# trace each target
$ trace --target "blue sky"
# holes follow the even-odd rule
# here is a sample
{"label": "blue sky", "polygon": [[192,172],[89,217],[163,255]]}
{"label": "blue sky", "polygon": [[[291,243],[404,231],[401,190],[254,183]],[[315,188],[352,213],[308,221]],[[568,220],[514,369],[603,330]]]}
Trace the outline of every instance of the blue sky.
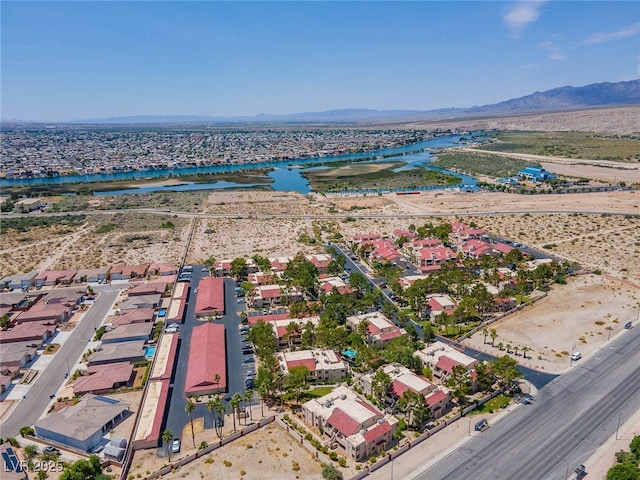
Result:
{"label": "blue sky", "polygon": [[577,86],[606,81],[613,82],[640,78],[640,2],[482,2],[383,2],[209,2],[129,1],[15,2],[2,0],[1,21],[1,119],[57,121],[132,115],[200,115],[227,116],[266,113],[280,114],[345,108],[412,109],[424,110],[488,104],[565,85]]}

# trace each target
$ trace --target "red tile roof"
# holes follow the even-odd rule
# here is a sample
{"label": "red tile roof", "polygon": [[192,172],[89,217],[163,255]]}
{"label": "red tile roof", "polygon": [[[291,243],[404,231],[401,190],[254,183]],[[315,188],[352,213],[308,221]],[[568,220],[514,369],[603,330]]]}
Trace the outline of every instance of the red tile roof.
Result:
{"label": "red tile roof", "polygon": [[198,291],[196,298],[195,315],[207,315],[215,313],[213,312],[224,313],[224,278],[207,277],[200,280]]}
{"label": "red tile roof", "polygon": [[95,392],[99,392],[112,389],[115,384],[130,381],[133,371],[133,364],[129,362],[119,362],[103,365],[90,366],[87,370],[88,375],[80,377],[73,383],[73,389],[75,394],[81,394]]}
{"label": "red tile roof", "polygon": [[287,369],[291,370],[290,369],[297,366],[306,366],[309,371],[310,372],[314,372],[316,369],[316,364],[313,358],[309,358],[307,359],[303,359],[297,360],[287,361]]}
{"label": "red tile roof", "polygon": [[114,326],[118,325],[122,325],[134,323],[147,322],[152,320],[155,313],[155,310],[152,308],[142,308],[140,309],[135,309],[127,310],[125,313],[114,318],[109,322]]}
{"label": "red tile roof", "polygon": [[410,390],[411,390],[409,386],[403,383],[396,379],[394,380],[393,380],[391,389],[396,396],[401,397],[404,393],[405,391]]}
{"label": "red tile roof", "polygon": [[461,365],[463,365],[461,363],[454,360],[444,355],[442,356],[441,356],[436,364],[436,367],[448,373],[451,373],[454,366]]}
{"label": "red tile roof", "polygon": [[363,435],[366,442],[368,443],[372,443],[392,430],[392,427],[389,422],[385,420],[385,421],[377,425],[373,428],[369,430]]}
{"label": "red tile roof", "polygon": [[328,423],[334,427],[341,433],[345,436],[349,436],[357,432],[360,428],[360,424],[354,419],[346,413],[339,408],[335,408],[332,413],[327,420]]}
{"label": "red tile roof", "polygon": [[[207,322],[192,329],[192,335],[189,353],[185,389],[186,395],[196,394],[200,391],[209,391],[217,388],[223,391],[226,387],[226,363],[225,330],[224,325]],[[213,379],[216,374],[220,375],[220,381],[216,384]]]}
{"label": "red tile roof", "polygon": [[446,398],[447,394],[442,390],[438,390],[432,394],[427,396],[425,400],[428,406],[431,407]]}
{"label": "red tile roof", "polygon": [[396,338],[402,336],[402,332],[399,329],[391,331],[382,333],[379,336],[381,341],[392,340],[390,339]]}

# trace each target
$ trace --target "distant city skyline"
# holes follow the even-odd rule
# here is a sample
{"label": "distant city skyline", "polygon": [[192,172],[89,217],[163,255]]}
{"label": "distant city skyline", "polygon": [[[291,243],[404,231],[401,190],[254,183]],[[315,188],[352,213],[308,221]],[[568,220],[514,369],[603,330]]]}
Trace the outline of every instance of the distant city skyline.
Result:
{"label": "distant city skyline", "polygon": [[242,116],[326,111],[335,109],[428,110],[489,104],[558,87],[630,80],[640,78],[640,2],[427,2],[260,2],[158,1],[32,2],[2,1],[1,26],[2,57],[1,120],[70,121],[139,115]]}

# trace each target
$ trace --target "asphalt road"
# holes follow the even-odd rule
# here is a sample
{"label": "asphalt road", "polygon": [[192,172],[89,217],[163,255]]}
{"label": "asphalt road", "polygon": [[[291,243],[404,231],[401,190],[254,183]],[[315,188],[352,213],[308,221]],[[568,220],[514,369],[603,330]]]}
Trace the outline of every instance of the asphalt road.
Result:
{"label": "asphalt road", "polygon": [[[0,437],[17,436],[21,427],[34,424],[44,412],[51,400],[50,395],[58,390],[62,383],[66,381],[65,376],[82,354],[95,331],[95,327],[102,321],[112,306],[121,288],[110,285],[97,285],[93,287],[95,291],[100,293],[95,302],[72,331],[71,335],[56,353],[45,371],[39,373],[35,381],[31,386],[25,398],[21,399],[9,416],[0,425]],[[81,287],[69,287],[76,290]]]}
{"label": "asphalt road", "polygon": [[[193,328],[203,323],[195,318],[195,307],[196,293],[202,274],[202,266],[194,265],[188,302],[185,314],[185,320],[180,329],[180,342],[177,354],[176,366],[174,370],[172,386],[169,393],[170,399],[164,428],[169,429],[173,434],[175,438],[179,438],[183,429],[190,421],[190,416],[185,410],[187,399],[185,393],[185,385],[191,337]],[[230,279],[225,279],[225,315],[215,323],[224,323],[225,327],[227,354],[227,394],[225,398],[237,392],[242,394],[245,389],[244,378],[242,372],[242,364],[238,326],[240,321],[236,313],[237,302],[234,292],[235,283]],[[193,413],[193,418],[204,417],[205,428],[213,428],[212,415],[206,409],[207,397],[202,397],[200,402],[196,404],[196,409]],[[157,456],[166,456],[166,447],[161,446],[157,450]],[[191,442],[190,437],[180,439],[184,442]]]}
{"label": "asphalt road", "polygon": [[571,371],[557,378],[539,391],[532,404],[519,407],[506,417],[415,477],[421,480],[456,480],[466,478],[477,480],[500,479],[541,480],[562,480],[573,477],[571,472],[616,432],[619,424],[634,413],[640,404],[640,376],[637,369],[640,364],[640,328],[633,328],[605,346],[587,361],[575,362]]}

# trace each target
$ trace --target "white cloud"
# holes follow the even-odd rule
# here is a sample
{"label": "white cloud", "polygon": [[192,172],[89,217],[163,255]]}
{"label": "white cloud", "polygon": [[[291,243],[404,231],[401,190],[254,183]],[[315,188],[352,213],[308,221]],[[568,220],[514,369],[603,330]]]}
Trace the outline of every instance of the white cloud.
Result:
{"label": "white cloud", "polygon": [[621,29],[613,32],[601,32],[593,34],[582,42],[581,43],[585,45],[590,45],[597,44],[605,42],[612,40],[617,40],[633,36],[640,33],[640,22],[636,22]]}
{"label": "white cloud", "polygon": [[560,49],[555,43],[551,41],[547,41],[539,45],[540,47],[548,52],[548,58],[552,60],[557,61],[565,60],[565,56]]}
{"label": "white cloud", "polygon": [[525,27],[534,22],[537,21],[540,16],[540,10],[546,1],[518,1],[513,4],[509,11],[505,14],[503,18],[512,35],[517,36]]}

